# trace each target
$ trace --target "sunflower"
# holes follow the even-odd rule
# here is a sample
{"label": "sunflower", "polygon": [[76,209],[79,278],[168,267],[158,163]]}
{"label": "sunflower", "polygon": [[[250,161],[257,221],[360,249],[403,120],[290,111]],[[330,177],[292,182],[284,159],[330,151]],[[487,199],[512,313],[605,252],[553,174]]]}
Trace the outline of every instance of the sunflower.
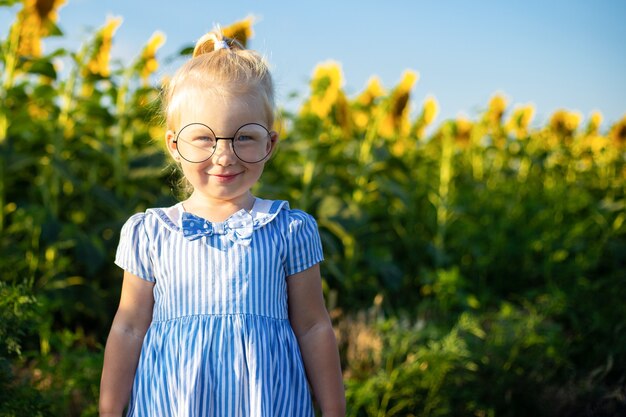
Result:
{"label": "sunflower", "polygon": [[158,62],[156,58],[156,51],[165,43],[166,37],[162,32],[157,31],[151,37],[141,53],[140,64],[141,62],[140,76],[143,82],[147,83],[149,76],[158,69]]}
{"label": "sunflower", "polygon": [[114,34],[123,21],[122,17],[108,17],[104,25],[96,34],[91,55],[89,61],[83,69],[83,76],[96,75],[103,77],[108,77],[110,74],[109,64],[110,58],[110,53]]}
{"label": "sunflower", "polygon": [[16,29],[19,31],[19,39],[18,43],[17,54],[21,56],[41,57],[42,49],[41,38],[50,35],[53,27],[58,18],[58,9],[64,4],[66,0],[23,0],[23,9],[18,13]]}
{"label": "sunflower", "polygon": [[248,40],[252,38],[254,34],[252,27],[255,22],[255,18],[253,16],[249,16],[244,19],[240,21],[234,23],[225,28],[222,29],[222,32],[226,37],[237,40],[239,42],[245,47],[247,47]]}
{"label": "sunflower", "polygon": [[311,113],[323,119],[330,114],[333,106],[337,101],[340,94],[343,81],[341,66],[334,61],[330,61],[316,65],[311,82],[311,98],[303,105],[303,113]]}

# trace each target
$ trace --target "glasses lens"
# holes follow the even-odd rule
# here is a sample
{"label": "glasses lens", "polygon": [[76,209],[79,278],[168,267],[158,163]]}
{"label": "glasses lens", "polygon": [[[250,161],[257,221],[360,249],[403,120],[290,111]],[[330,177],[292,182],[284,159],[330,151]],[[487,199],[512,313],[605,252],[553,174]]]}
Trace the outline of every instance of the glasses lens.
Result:
{"label": "glasses lens", "polygon": [[216,146],[216,137],[212,130],[206,125],[198,123],[193,123],[182,128],[178,134],[177,149],[182,158],[190,162],[202,162],[211,157],[215,150]]}
{"label": "glasses lens", "polygon": [[244,125],[238,129],[233,139],[233,149],[237,157],[244,162],[251,163],[260,162],[268,156],[271,149],[271,140],[269,132],[264,126],[254,123]]}

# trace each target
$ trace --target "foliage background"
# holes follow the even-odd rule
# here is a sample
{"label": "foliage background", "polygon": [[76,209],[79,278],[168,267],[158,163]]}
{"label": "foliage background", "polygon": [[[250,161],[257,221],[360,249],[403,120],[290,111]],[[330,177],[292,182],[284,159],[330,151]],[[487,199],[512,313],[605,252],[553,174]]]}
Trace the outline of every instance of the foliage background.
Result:
{"label": "foliage background", "polygon": [[[344,91],[340,64],[328,61],[315,68],[310,91],[297,112],[282,112],[280,150],[268,165],[256,192],[264,197],[286,199],[317,217],[327,257],[323,267],[325,293],[340,345],[350,416],[545,416],[622,415],[626,413],[626,316],[624,279],[626,275],[626,117],[603,132],[599,112],[586,117],[566,110],[555,112],[546,126],[532,127],[533,107],[510,105],[496,94],[475,120],[459,118],[431,126],[437,110],[436,98],[426,96],[416,116],[411,113],[411,90],[419,74],[406,70],[399,84],[387,90],[375,77],[360,94],[349,98]],[[158,64],[155,55],[165,36],[156,32],[133,62],[116,66],[109,62],[110,45],[121,20],[110,19],[77,51],[59,49],[43,55],[42,38],[63,35],[56,23],[56,11],[62,2],[27,0],[1,41],[0,146],[0,416],[95,416],[103,347],[119,296],[121,273],[112,263],[121,225],[133,212],[176,202],[178,174],[166,159],[159,143],[163,135],[158,108],[159,85],[149,81]],[[225,29],[247,43],[251,22],[245,19]],[[19,2],[2,0],[0,7]]]}

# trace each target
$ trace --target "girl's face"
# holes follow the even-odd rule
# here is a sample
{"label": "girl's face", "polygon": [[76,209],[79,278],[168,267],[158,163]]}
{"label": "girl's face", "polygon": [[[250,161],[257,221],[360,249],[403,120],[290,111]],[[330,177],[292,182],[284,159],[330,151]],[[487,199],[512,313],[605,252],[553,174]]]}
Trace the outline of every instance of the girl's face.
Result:
{"label": "girl's face", "polygon": [[[254,123],[264,126],[270,133],[267,151],[271,153],[276,143],[278,134],[270,130],[264,108],[262,99],[254,95],[226,95],[215,93],[208,93],[201,95],[191,95],[189,100],[179,107],[180,115],[176,132],[169,130],[166,134],[167,147],[174,158],[180,162],[183,173],[194,189],[191,198],[200,203],[217,204],[221,202],[229,202],[244,207],[251,197],[250,189],[260,178],[267,158],[260,162],[254,163],[242,162],[233,151],[230,140],[218,140],[215,151],[206,161],[198,163],[190,162],[181,157],[178,149],[177,132],[191,123],[201,123],[207,126],[220,138],[232,138],[238,129],[244,125]],[[181,153],[185,150],[181,144]]]}

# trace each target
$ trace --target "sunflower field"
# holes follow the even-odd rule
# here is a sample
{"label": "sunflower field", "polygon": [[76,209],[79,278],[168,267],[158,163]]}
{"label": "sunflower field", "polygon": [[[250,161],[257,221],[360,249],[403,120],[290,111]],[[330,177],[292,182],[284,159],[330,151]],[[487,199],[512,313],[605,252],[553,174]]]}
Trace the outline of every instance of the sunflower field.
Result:
{"label": "sunflower field", "polygon": [[[626,414],[626,116],[603,130],[601,113],[584,116],[568,110],[556,111],[543,126],[533,125],[534,107],[508,103],[504,96],[495,94],[477,117],[451,119],[432,125],[439,108],[435,97],[425,97],[413,115],[415,71],[405,71],[396,87],[387,88],[374,76],[357,96],[346,95],[340,63],[324,62],[313,70],[309,92],[295,111],[280,111],[281,142],[254,193],[265,198],[290,200],[291,206],[305,210],[317,217],[326,258],[322,266],[325,296],[339,342],[350,417],[419,416],[614,416]],[[132,213],[156,206],[169,206],[184,196],[177,170],[166,157],[162,144],[164,130],[159,108],[160,84],[151,80],[159,66],[156,54],[166,35],[156,31],[131,63],[111,63],[110,48],[122,18],[109,18],[75,51],[60,48],[44,54],[42,44],[49,37],[63,37],[56,15],[64,0],[1,0],[0,6],[16,10],[14,23],[0,34],[0,416],[96,416],[103,348],[120,294],[122,272],[112,264],[121,226]],[[242,20],[223,30],[246,44],[252,34],[251,20]],[[190,54],[189,45],[181,47],[180,55]]]}

